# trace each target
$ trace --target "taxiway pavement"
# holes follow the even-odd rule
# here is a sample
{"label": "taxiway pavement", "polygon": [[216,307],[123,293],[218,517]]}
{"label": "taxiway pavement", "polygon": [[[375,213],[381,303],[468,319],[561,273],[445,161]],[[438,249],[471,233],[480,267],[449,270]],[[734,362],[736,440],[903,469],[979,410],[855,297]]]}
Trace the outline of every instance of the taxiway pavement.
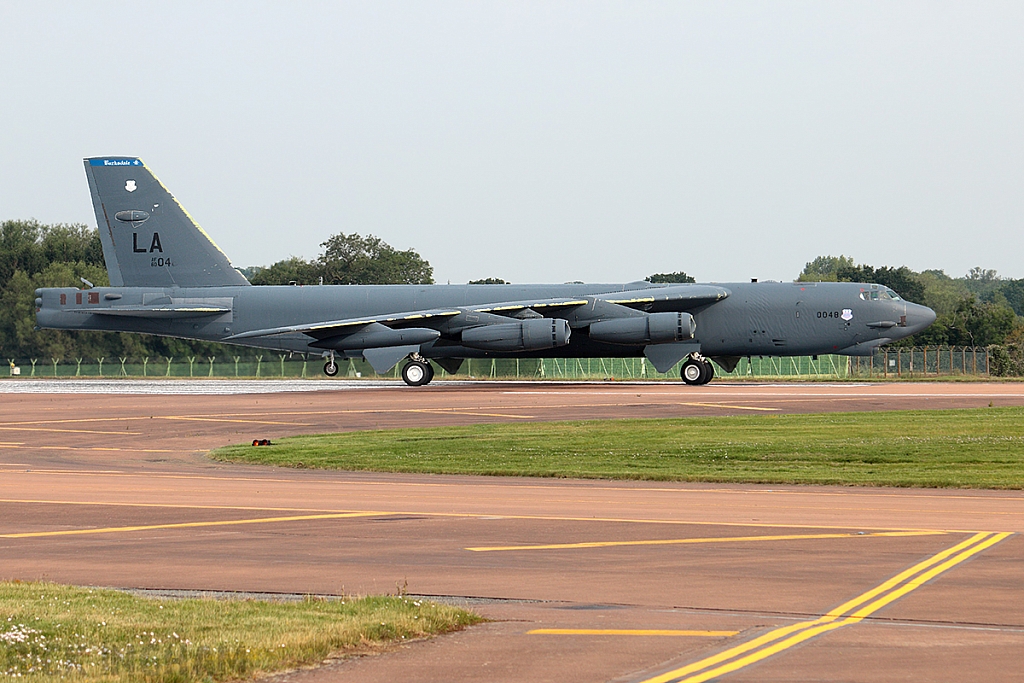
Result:
{"label": "taxiway pavement", "polygon": [[907,490],[828,487],[743,486],[431,476],[286,470],[211,462],[203,453],[219,445],[302,433],[501,421],[732,414],[763,410],[796,412],[1024,404],[1024,386],[1011,384],[734,385],[489,383],[432,385],[424,389],[321,383],[312,391],[245,393],[223,385],[168,383],[74,386],[74,393],[38,391],[0,392],[0,577],[134,588],[331,594],[405,591],[466,604],[493,621],[460,633],[400,647],[384,656],[348,660],[279,677],[289,681],[523,681],[1024,680],[1019,664],[1024,648],[1024,495],[1018,491]]}

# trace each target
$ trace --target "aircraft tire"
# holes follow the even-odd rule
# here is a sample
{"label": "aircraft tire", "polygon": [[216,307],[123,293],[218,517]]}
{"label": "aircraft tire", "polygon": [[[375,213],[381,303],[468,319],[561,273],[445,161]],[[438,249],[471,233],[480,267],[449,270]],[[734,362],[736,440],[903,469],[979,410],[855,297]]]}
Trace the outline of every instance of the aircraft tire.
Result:
{"label": "aircraft tire", "polygon": [[339,367],[337,363],[329,360],[325,364],[323,370],[326,375],[330,377],[334,377],[338,375],[339,371]]}
{"label": "aircraft tire", "polygon": [[408,386],[422,386],[427,384],[433,378],[433,371],[428,362],[411,360],[401,370],[402,378]]}
{"label": "aircraft tire", "polygon": [[704,384],[709,371],[703,363],[693,359],[689,359],[682,366],[680,372],[682,380],[687,384],[692,386]]}
{"label": "aircraft tire", "polygon": [[705,376],[701,383],[702,384],[707,384],[714,378],[715,374],[714,366],[710,360],[702,361],[706,371]]}
{"label": "aircraft tire", "polygon": [[428,373],[428,378],[425,383],[429,384],[433,380],[435,373],[433,366],[428,361],[424,361],[427,367]]}

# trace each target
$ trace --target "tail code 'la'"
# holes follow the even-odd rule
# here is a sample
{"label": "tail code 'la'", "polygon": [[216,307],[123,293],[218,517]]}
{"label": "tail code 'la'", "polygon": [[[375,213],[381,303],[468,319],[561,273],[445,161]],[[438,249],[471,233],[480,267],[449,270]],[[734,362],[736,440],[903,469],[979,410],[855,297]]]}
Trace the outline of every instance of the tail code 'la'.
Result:
{"label": "tail code 'la'", "polygon": [[243,275],[233,268],[228,258],[191,217],[141,160],[133,157],[99,157],[84,160],[111,286],[197,287],[243,285],[249,284]]}

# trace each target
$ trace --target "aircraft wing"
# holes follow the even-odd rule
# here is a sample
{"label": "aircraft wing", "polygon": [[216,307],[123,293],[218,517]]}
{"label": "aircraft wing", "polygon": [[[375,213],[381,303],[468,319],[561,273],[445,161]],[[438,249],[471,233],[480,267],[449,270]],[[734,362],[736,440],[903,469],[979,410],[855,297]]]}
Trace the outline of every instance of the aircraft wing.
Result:
{"label": "aircraft wing", "polygon": [[728,289],[713,285],[682,284],[665,287],[634,290],[598,295],[597,299],[609,303],[632,307],[652,308],[659,310],[686,310],[714,303],[728,297],[730,293]]}
{"label": "aircraft wing", "polygon": [[315,338],[322,339],[347,333],[347,328],[353,330],[375,322],[389,327],[404,327],[414,323],[423,323],[438,322],[468,313],[489,313],[499,315],[509,315],[517,311],[532,308],[540,310],[579,306],[588,303],[585,299],[573,298],[560,298],[556,299],[532,300],[483,304],[476,306],[453,307],[449,309],[434,309],[369,316],[253,330],[233,335],[222,340],[226,342],[249,338],[294,333],[303,333]]}
{"label": "aircraft wing", "polygon": [[241,333],[226,337],[223,341],[227,342],[248,338],[295,333],[302,333],[320,339],[345,333],[347,328],[358,328],[374,323],[382,324],[390,327],[403,323],[417,322],[432,319],[445,319],[459,315],[463,310],[454,309],[437,309],[370,316],[261,329]]}
{"label": "aircraft wing", "polygon": [[617,292],[585,297],[565,297],[498,302],[448,308],[393,313],[252,330],[233,335],[222,340],[227,342],[251,338],[296,333],[301,333],[321,340],[375,323],[391,327],[405,327],[411,324],[436,324],[465,314],[484,313],[499,316],[513,316],[516,312],[529,309],[542,313],[580,307],[599,301],[634,308],[667,307],[673,310],[684,310],[716,302],[728,296],[730,291],[721,287],[705,285],[678,285],[669,287]]}

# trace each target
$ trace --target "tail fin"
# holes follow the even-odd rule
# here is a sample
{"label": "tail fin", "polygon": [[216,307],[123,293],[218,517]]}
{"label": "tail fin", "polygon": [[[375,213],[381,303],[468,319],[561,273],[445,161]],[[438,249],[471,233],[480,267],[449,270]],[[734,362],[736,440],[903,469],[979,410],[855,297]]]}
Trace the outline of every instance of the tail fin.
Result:
{"label": "tail fin", "polygon": [[185,210],[140,159],[129,157],[103,157],[84,159],[110,282],[114,286],[170,286],[193,287],[249,285],[244,276],[233,268],[227,257]]}

